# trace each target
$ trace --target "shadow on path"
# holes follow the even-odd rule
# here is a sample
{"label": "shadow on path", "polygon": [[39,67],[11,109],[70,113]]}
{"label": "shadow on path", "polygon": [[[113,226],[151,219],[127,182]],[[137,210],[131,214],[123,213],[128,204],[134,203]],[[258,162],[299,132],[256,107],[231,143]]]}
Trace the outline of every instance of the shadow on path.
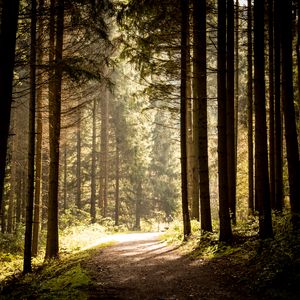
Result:
{"label": "shadow on path", "polygon": [[175,247],[170,247],[160,241],[158,235],[145,234],[140,236],[137,240],[124,241],[100,251],[89,261],[84,264],[95,283],[95,288],[89,291],[90,299],[163,299],[211,299],[216,300],[220,299],[224,300],[235,299],[259,299],[251,294],[240,285],[234,284],[230,273],[231,267],[229,262],[225,260],[206,260],[200,259],[194,260],[187,256],[182,256]]}

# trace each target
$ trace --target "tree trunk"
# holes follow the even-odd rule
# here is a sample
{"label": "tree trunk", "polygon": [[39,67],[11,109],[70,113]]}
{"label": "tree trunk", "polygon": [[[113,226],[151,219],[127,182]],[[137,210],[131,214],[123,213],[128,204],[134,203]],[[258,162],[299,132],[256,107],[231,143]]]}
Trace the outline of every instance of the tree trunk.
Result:
{"label": "tree trunk", "polygon": [[199,127],[198,132],[198,159],[200,186],[201,230],[203,231],[212,232],[211,213],[210,204],[209,181],[208,156],[207,118],[207,94],[206,49],[206,0],[202,0],[200,1],[194,1],[194,15],[193,19],[194,25],[194,82],[194,101],[198,103],[198,118],[197,122]]}
{"label": "tree trunk", "polygon": [[274,209],[277,211],[282,211],[283,201],[283,172],[282,159],[282,123],[281,100],[281,60],[280,37],[280,15],[279,2],[274,0],[274,85],[275,117],[275,143],[274,147],[275,171],[275,202]]}
{"label": "tree trunk", "polygon": [[81,201],[81,110],[80,105],[78,105],[77,116],[78,117],[77,124],[77,145],[76,149],[77,153],[76,170],[76,180],[77,178],[76,185],[76,205],[78,209],[81,209],[82,208]]}
{"label": "tree trunk", "polygon": [[299,155],[296,124],[294,103],[293,84],[293,71],[292,48],[292,4],[291,0],[280,0],[281,32],[282,66],[282,85],[283,107],[285,126],[285,132],[287,155],[289,180],[290,198],[293,225],[295,229],[300,229],[300,170]]}
{"label": "tree trunk", "polygon": [[269,63],[269,118],[269,142],[270,174],[270,198],[271,206],[274,210],[275,206],[275,154],[274,150],[275,146],[274,133],[275,132],[274,128],[274,72],[274,38],[273,8],[273,0],[268,0],[268,29],[269,47],[268,51]]}
{"label": "tree trunk", "polygon": [[[62,72],[63,37],[64,29],[64,0],[60,0],[57,4],[56,38],[55,59],[55,69],[53,86],[49,86],[53,89],[53,96],[49,100],[49,127],[50,149],[50,159],[49,182],[48,216],[47,236],[46,259],[58,257],[59,253],[58,232],[58,193],[59,171],[59,146],[60,142],[61,102]],[[54,23],[49,22],[51,27],[52,27]]]}
{"label": "tree trunk", "polygon": [[37,17],[36,0],[31,0],[31,36],[30,59],[30,89],[29,112],[29,130],[28,153],[28,176],[27,197],[26,220],[25,237],[24,254],[24,258],[23,271],[25,274],[32,271],[31,265],[32,251],[32,235],[33,213],[35,174],[35,123],[36,101],[36,37]]}
{"label": "tree trunk", "polygon": [[266,118],[265,81],[264,75],[265,71],[264,44],[264,8],[265,6],[264,1],[256,0],[254,2],[254,65],[255,71],[254,75],[255,99],[255,169],[256,173],[255,175],[256,195],[259,206],[259,224],[260,236],[262,239],[272,237],[273,234],[272,229],[272,225],[270,199],[268,165],[267,135]]}
{"label": "tree trunk", "polygon": [[19,9],[19,0],[3,0],[1,15],[0,34],[0,213],[1,209],[4,189],[4,183],[6,163],[7,146],[9,130],[11,109],[12,97],[13,75],[15,56],[15,51],[18,15]]}
{"label": "tree trunk", "polygon": [[[41,69],[38,74],[37,80],[39,85],[40,85],[37,91],[37,130],[36,153],[36,165],[35,188],[34,211],[33,233],[32,250],[32,256],[37,256],[38,248],[38,242],[40,223],[40,203],[41,195],[42,157],[42,150],[43,128],[42,111],[43,107],[42,98],[43,94],[42,83],[43,78]],[[41,13],[44,8],[44,0],[39,0],[39,9],[40,15],[38,23],[38,34],[37,47],[38,45],[37,54],[37,61],[38,65],[42,65],[43,61],[43,48],[42,35],[44,30],[44,26],[43,17],[41,17]]]}
{"label": "tree trunk", "polygon": [[186,134],[186,101],[187,67],[187,42],[189,15],[189,0],[181,0],[181,10],[182,14],[181,27],[181,89],[180,87],[181,92],[180,113],[181,111],[180,117],[181,131],[180,129],[181,143],[181,181],[182,203],[183,224],[184,234],[184,240],[189,236],[191,232],[189,211],[188,202],[188,194],[187,171],[187,154],[186,143],[187,139]]}
{"label": "tree trunk", "polygon": [[226,12],[226,1],[222,0],[218,0],[218,51],[217,55],[218,75],[218,147],[218,162],[219,184],[219,207],[220,229],[220,241],[225,242],[230,241],[232,237],[231,223],[230,218],[228,192],[228,179],[227,156],[227,141],[226,132],[227,124],[226,119],[227,114],[226,75]]}
{"label": "tree trunk", "polygon": [[237,223],[236,222],[236,182],[235,165],[236,167],[235,158],[235,131],[234,96],[234,4],[233,0],[227,0],[227,79],[227,121],[227,151],[228,171],[228,196],[230,212],[231,219],[233,224]]}
{"label": "tree trunk", "polygon": [[100,208],[102,208],[102,215],[104,218],[107,217],[107,198],[108,176],[107,162],[108,158],[108,92],[106,92],[101,102],[101,138],[100,161],[100,193],[101,191],[100,198]]}
{"label": "tree trunk", "polygon": [[95,223],[96,221],[96,127],[97,107],[97,101],[98,100],[94,99],[93,104],[93,114],[92,135],[92,159],[91,180],[91,196],[90,211],[91,223]]}
{"label": "tree trunk", "polygon": [[68,186],[67,188],[68,183],[67,176],[67,146],[65,143],[64,148],[64,177],[63,200],[63,209],[65,213],[68,208],[67,196],[67,192]]}
{"label": "tree trunk", "polygon": [[253,160],[253,69],[252,71],[253,66],[252,53],[253,55],[252,42],[252,0],[248,0],[248,14],[247,37],[248,42],[247,57],[248,80],[247,87],[247,95],[248,125],[248,214],[253,216],[254,208],[254,198],[253,191],[254,193]]}
{"label": "tree trunk", "polygon": [[239,10],[240,12],[239,4],[239,0],[236,0],[235,21],[235,102],[234,106],[235,122],[235,178],[237,178],[237,165],[238,143],[238,139],[239,127],[238,129],[239,123],[239,67],[239,29]]}

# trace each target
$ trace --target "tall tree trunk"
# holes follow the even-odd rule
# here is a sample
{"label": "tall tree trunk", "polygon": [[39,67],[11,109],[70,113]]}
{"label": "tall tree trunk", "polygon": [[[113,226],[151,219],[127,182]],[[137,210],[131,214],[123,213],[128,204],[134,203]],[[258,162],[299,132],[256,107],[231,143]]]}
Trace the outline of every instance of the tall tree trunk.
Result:
{"label": "tall tree trunk", "polygon": [[97,105],[97,101],[98,100],[94,99],[93,104],[93,113],[92,134],[92,159],[91,180],[91,196],[90,211],[91,223],[95,223],[96,221],[96,129]]}
{"label": "tall tree trunk", "polygon": [[108,154],[108,92],[106,92],[101,102],[101,138],[100,161],[100,193],[101,191],[100,198],[100,206],[102,209],[102,215],[104,218],[107,217],[107,199],[108,177],[108,170],[107,166]]}
{"label": "tall tree trunk", "polygon": [[226,242],[232,240],[232,234],[230,217],[228,193],[228,183],[227,152],[227,139],[226,135],[227,121],[226,115],[227,117],[226,72],[226,5],[226,1],[222,0],[218,0],[218,51],[217,55],[218,75],[218,147],[218,162],[219,184],[219,207],[220,229],[220,241]]}
{"label": "tall tree trunk", "polygon": [[[41,195],[42,157],[42,150],[43,128],[42,111],[43,107],[42,98],[43,97],[42,80],[43,78],[41,69],[38,74],[37,81],[39,85],[37,92],[37,130],[36,153],[36,165],[35,188],[34,211],[33,233],[32,250],[32,256],[37,256],[38,248],[38,242],[40,223],[40,203]],[[40,16],[38,22],[37,55],[37,63],[39,66],[42,65],[43,59],[43,47],[42,36],[44,29],[44,25],[43,18],[41,13],[44,8],[44,0],[39,0],[39,8]]]}
{"label": "tall tree trunk", "polygon": [[[189,205],[191,209],[191,217],[199,221],[199,199],[194,202],[193,195],[194,184],[193,177],[193,161],[194,163],[193,154],[193,147],[192,116],[192,81],[191,83],[192,77],[192,67],[191,62],[192,64],[191,55],[191,28],[190,24],[191,20],[189,19],[187,31],[188,32],[187,39],[187,73],[186,96],[186,117],[187,123],[186,127],[187,145],[187,159],[188,193],[188,199]],[[190,19],[190,14],[188,18]]]}
{"label": "tall tree trunk", "polygon": [[198,118],[197,122],[199,127],[198,132],[199,133],[197,141],[198,149],[198,158],[199,172],[200,186],[201,230],[203,231],[212,232],[211,213],[210,204],[209,181],[208,156],[207,116],[207,88],[206,55],[206,0],[193,1],[194,15],[193,19],[194,25],[194,82],[194,101],[198,103]]}
{"label": "tall tree trunk", "polygon": [[26,273],[31,272],[32,244],[32,235],[33,213],[34,194],[35,172],[35,128],[36,96],[36,38],[37,16],[37,5],[36,0],[31,0],[31,36],[30,59],[30,89],[29,112],[29,129],[28,152],[28,176],[27,197],[26,220],[25,238],[24,253],[24,257],[23,272]]}
{"label": "tall tree trunk", "polygon": [[76,179],[77,177],[76,186],[76,205],[78,209],[82,209],[81,200],[81,154],[81,110],[80,105],[78,105],[77,116],[78,117],[77,124],[77,133],[76,131],[77,137],[77,145],[76,149],[77,154],[76,169]]}
{"label": "tall tree trunk", "polygon": [[275,143],[274,147],[275,171],[275,202],[274,209],[277,211],[282,211],[283,201],[283,177],[282,154],[282,124],[281,101],[281,59],[280,36],[280,10],[278,1],[274,1],[274,85],[275,117]]}
{"label": "tall tree trunk", "polygon": [[180,129],[181,143],[181,182],[182,204],[183,223],[184,237],[185,239],[189,236],[191,232],[189,211],[188,202],[188,194],[187,171],[187,154],[186,143],[187,139],[186,134],[186,102],[187,94],[186,96],[187,73],[187,41],[189,17],[189,0],[181,0],[181,11],[182,15],[181,26],[181,89],[180,87],[181,92],[180,113],[181,111],[180,117],[181,131]]}
{"label": "tall tree trunk", "polygon": [[15,51],[17,26],[19,7],[19,0],[3,0],[1,15],[0,34],[0,213],[1,209],[4,189],[4,183],[6,163],[7,148],[10,120],[12,97],[13,75],[15,56]]}
{"label": "tall tree trunk", "polygon": [[282,66],[282,83],[283,107],[285,126],[285,131],[287,155],[289,179],[290,199],[293,225],[295,229],[300,229],[300,171],[299,154],[297,136],[294,102],[293,85],[293,71],[292,48],[292,0],[280,0],[281,32]]}
{"label": "tall tree trunk", "polygon": [[270,164],[269,162],[270,168],[270,195],[271,207],[275,209],[275,154],[274,150],[275,146],[274,131],[275,133],[274,127],[275,129],[274,120],[274,33],[273,12],[274,14],[273,7],[273,0],[268,0],[268,29],[269,47],[268,51],[269,63],[269,118],[269,152]]}
{"label": "tall tree trunk", "polygon": [[[10,140],[10,145],[9,150],[11,159],[10,160],[10,178],[9,182],[10,186],[8,203],[7,220],[7,233],[11,233],[13,232],[14,222],[14,210],[15,202],[14,204],[15,194],[15,184],[17,179],[16,176],[16,150],[15,143],[16,145],[15,136],[13,136]],[[16,118],[14,113],[13,112],[11,123],[12,121],[12,125],[11,128],[14,128],[15,118]]]}
{"label": "tall tree trunk", "polygon": [[260,238],[268,238],[273,236],[272,225],[270,199],[268,165],[267,134],[266,119],[265,80],[264,76],[265,70],[264,45],[264,10],[265,6],[264,1],[256,0],[254,2],[254,65],[255,71],[254,75],[255,99],[255,177],[256,195],[259,206],[259,222]]}
{"label": "tall tree trunk", "polygon": [[253,193],[254,189],[253,164],[253,69],[252,71],[253,66],[252,53],[253,55],[252,40],[252,0],[248,0],[248,7],[247,9],[248,13],[247,36],[248,43],[247,56],[248,83],[247,84],[247,95],[248,125],[248,215],[252,215],[254,211],[254,197]]}
{"label": "tall tree trunk", "polygon": [[[53,87],[53,96],[49,100],[49,127],[50,149],[50,159],[49,182],[48,216],[47,236],[46,259],[58,257],[59,253],[58,232],[58,193],[59,171],[59,154],[61,114],[61,98],[62,76],[62,62],[64,23],[64,0],[60,0],[57,4],[56,38],[55,59],[55,69]],[[54,23],[50,24],[51,27]]]}
{"label": "tall tree trunk", "polygon": [[236,224],[236,173],[235,171],[236,167],[235,156],[235,128],[234,97],[234,0],[227,0],[227,111],[227,141],[228,179],[228,194],[230,213],[231,219],[233,224]]}
{"label": "tall tree trunk", "polygon": [[194,171],[195,167],[194,162],[195,164],[194,152],[195,150],[193,136],[193,128],[192,93],[192,81],[191,83],[192,77],[191,56],[191,52],[190,37],[188,42],[187,67],[187,104],[186,102],[187,108],[186,107],[187,121],[186,131],[187,139],[187,164],[188,186],[188,199],[191,209],[191,218],[199,221],[199,197],[194,197],[195,193],[194,190],[199,189],[199,182],[194,180]]}
{"label": "tall tree trunk", "polygon": [[63,192],[63,209],[65,213],[68,208],[67,193],[68,186],[67,173],[67,146],[65,143],[64,148],[64,182],[63,187],[64,185]]}
{"label": "tall tree trunk", "polygon": [[297,76],[298,92],[297,102],[298,108],[298,112],[297,112],[299,117],[298,120],[298,138],[300,134],[300,19],[299,21],[300,15],[300,5],[299,0],[298,0],[297,5],[297,17],[298,15],[297,22],[297,42],[296,46],[297,64],[297,72],[298,78]]}
{"label": "tall tree trunk", "polygon": [[238,139],[238,135],[239,129],[238,131],[239,119],[239,67],[239,30],[240,32],[239,23],[239,13],[240,9],[239,4],[239,0],[236,0],[235,21],[235,109],[234,107],[235,115],[235,172],[237,175],[237,155]]}
{"label": "tall tree trunk", "polygon": [[116,150],[115,169],[115,185],[116,183],[115,190],[115,212],[114,216],[115,220],[115,226],[119,226],[119,221],[120,201],[120,153],[120,138],[119,133],[118,131],[120,127],[119,122],[120,115],[119,111],[120,109],[121,108],[117,107],[116,116],[116,120],[117,124],[115,130],[115,134],[116,142],[115,140],[116,146]]}

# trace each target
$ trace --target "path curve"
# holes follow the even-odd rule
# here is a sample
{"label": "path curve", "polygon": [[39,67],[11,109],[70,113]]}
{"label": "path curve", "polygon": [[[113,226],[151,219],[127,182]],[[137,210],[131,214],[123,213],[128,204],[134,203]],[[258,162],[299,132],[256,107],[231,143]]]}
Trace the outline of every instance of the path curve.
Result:
{"label": "path curve", "polygon": [[159,239],[160,233],[145,233],[141,234],[118,235],[114,239],[118,244],[100,250],[88,261],[83,265],[87,269],[95,283],[95,288],[89,291],[89,299],[122,299],[145,300],[150,299],[171,300],[199,299],[216,300],[239,299],[243,300],[258,299],[249,295],[249,291],[241,289],[237,289],[235,285],[229,284],[233,280],[228,280],[230,266],[227,261],[217,260],[204,260],[200,259],[194,260],[187,256],[183,256],[175,247],[167,246],[167,244]]}

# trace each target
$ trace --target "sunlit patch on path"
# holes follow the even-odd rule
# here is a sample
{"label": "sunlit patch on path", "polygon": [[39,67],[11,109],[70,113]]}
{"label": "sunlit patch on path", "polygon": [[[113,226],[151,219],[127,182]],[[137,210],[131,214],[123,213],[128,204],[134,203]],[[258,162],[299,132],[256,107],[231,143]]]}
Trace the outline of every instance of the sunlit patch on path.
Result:
{"label": "sunlit patch on path", "polygon": [[160,240],[160,233],[141,233],[137,234],[119,235],[112,236],[107,238],[106,242],[115,242],[113,246],[102,249],[86,262],[85,266],[95,283],[95,288],[90,290],[90,299],[150,299],[206,299],[223,300],[242,299],[248,300],[257,298],[247,295],[247,291],[238,290],[233,286],[228,283],[228,275],[230,272],[230,265],[225,261],[193,260],[188,256],[184,256],[179,252],[177,248],[168,246],[166,243]]}

